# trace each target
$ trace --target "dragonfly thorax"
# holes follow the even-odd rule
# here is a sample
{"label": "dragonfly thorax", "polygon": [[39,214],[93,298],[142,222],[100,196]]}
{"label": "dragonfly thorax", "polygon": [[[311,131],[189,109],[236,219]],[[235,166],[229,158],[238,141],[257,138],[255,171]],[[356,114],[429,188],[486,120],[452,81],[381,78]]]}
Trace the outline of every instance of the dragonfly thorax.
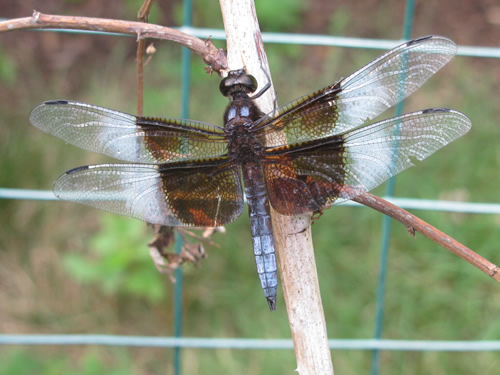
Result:
{"label": "dragonfly thorax", "polygon": [[235,88],[245,84],[237,82],[232,86],[230,94],[232,100],[226,109],[223,117],[225,134],[229,142],[228,147],[228,154],[236,163],[243,164],[252,161],[256,161],[261,158],[263,150],[263,145],[258,139],[253,129],[255,122],[261,118],[264,114],[260,111],[252,99],[247,95],[247,91],[252,88],[245,86],[248,90],[239,90]]}

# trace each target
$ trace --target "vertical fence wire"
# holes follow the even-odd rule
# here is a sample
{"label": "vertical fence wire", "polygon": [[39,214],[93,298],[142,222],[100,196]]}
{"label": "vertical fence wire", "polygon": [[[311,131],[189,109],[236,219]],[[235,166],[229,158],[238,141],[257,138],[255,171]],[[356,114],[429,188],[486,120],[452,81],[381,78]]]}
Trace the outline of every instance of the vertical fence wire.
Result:
{"label": "vertical fence wire", "polygon": [[[381,339],[382,335],[384,314],[386,282],[387,276],[388,258],[392,221],[390,216],[382,215],[382,230],[378,280],[376,294],[376,308],[374,321],[375,325],[374,332],[374,338],[377,340]],[[410,40],[414,15],[414,0],[406,0],[403,28],[402,36],[404,40]],[[380,350],[375,349],[372,353],[371,375],[378,375],[380,366]],[[390,198],[394,195],[395,187],[396,177],[392,177],[388,182],[385,195]],[[403,115],[404,99],[397,104],[395,111],[397,116]]]}
{"label": "vertical fence wire", "polygon": [[[191,67],[191,55],[189,49],[185,47],[182,48],[181,75],[181,87],[182,105],[181,118],[189,118],[189,104],[191,77],[190,73]],[[182,324],[183,312],[182,308],[183,296],[183,274],[182,269],[180,266],[176,271],[176,278],[174,312],[174,335],[177,339],[182,337]],[[183,13],[184,15],[183,26],[188,27],[192,27],[192,0],[183,0]],[[176,346],[174,349],[174,375],[181,375],[181,347]],[[180,255],[182,248],[182,238],[180,235],[176,235],[176,252]]]}

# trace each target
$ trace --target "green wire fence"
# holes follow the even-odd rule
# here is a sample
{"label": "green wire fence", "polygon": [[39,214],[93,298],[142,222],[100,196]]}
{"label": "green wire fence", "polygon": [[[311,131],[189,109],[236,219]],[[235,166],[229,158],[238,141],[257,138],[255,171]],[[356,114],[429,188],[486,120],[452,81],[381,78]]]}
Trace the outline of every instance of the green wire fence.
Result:
{"label": "green wire fence", "polygon": [[[182,338],[182,273],[179,269],[176,275],[176,284],[174,314],[174,337],[121,336],[117,335],[26,335],[18,334],[12,335],[0,334],[0,345],[94,345],[140,347],[161,347],[174,349],[174,369],[176,375],[181,373],[180,353],[182,348],[195,348],[214,349],[221,348],[247,350],[256,349],[293,349],[292,339],[254,339],[236,338],[232,339],[210,338]],[[331,349],[346,350],[372,350],[372,375],[379,374],[380,350],[409,351],[500,351],[500,341],[462,341],[388,340],[382,339],[387,265],[391,226],[391,219],[383,215],[381,245],[376,300],[375,325],[373,339],[349,339],[329,340]],[[355,48],[388,49],[398,45],[400,41],[364,39],[329,36],[273,33],[263,33],[263,40],[267,43],[280,43],[348,47]],[[487,214],[500,214],[500,204],[484,203],[464,203],[393,198],[395,182],[394,178],[389,181],[385,197],[404,208],[411,208],[453,212],[469,212]],[[194,28],[191,24],[192,12],[191,0],[184,0],[184,25],[179,29],[200,38],[225,39],[224,30]],[[0,188],[0,199],[55,200],[52,192],[44,191]],[[191,59],[189,50],[184,49],[182,57],[182,117],[188,118],[189,111],[190,69]],[[459,46],[457,55],[493,58],[500,58],[500,48]],[[414,0],[406,0],[402,40],[410,39],[414,14]],[[97,33],[95,32],[70,30],[51,30],[61,32]],[[401,114],[404,108],[401,102],[396,109],[396,115]],[[177,242],[177,252],[182,247],[180,236]]]}

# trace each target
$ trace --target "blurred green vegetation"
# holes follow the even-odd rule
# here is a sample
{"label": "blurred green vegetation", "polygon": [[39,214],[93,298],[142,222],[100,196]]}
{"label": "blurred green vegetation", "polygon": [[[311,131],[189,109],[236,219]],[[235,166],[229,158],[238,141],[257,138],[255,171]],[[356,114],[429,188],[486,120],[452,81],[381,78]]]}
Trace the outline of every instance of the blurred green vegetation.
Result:
{"label": "blurred green vegetation", "polygon": [[100,229],[88,242],[89,254],[72,253],[68,248],[64,256],[64,266],[68,273],[77,281],[84,285],[91,284],[98,286],[105,294],[132,297],[144,298],[152,303],[165,302],[165,291],[164,276],[158,272],[151,272],[152,260],[148,252],[136,250],[144,246],[147,230],[143,223],[136,220],[124,220],[111,215],[101,215],[100,220]]}
{"label": "blurred green vegetation", "polygon": [[10,350],[9,355],[4,357],[0,369],[0,375],[29,375],[33,374],[42,375],[71,374],[87,375],[102,374],[117,375],[134,374],[133,369],[133,365],[128,357],[122,352],[115,350],[114,357],[112,362],[107,361],[102,352],[95,349],[89,351],[75,361],[68,356],[56,356],[44,357],[40,355],[31,356],[20,350]]}
{"label": "blurred green vegetation", "polygon": [[[7,333],[90,333],[169,336],[173,334],[173,286],[167,278],[159,274],[150,259],[146,244],[154,235],[143,223],[68,203],[0,200],[0,331]],[[74,99],[129,112],[135,112],[135,38],[104,37],[21,32],[0,35],[0,187],[49,189],[59,174],[78,165],[106,162],[110,159],[81,151],[33,128],[27,121],[29,111],[41,101],[58,98]],[[423,237],[411,238],[400,224],[392,228],[383,338],[434,340],[500,340],[499,286],[473,267]],[[500,80],[499,61],[457,57],[408,100],[405,111],[431,107],[449,107],[466,113],[474,122],[471,132],[397,178],[397,196],[497,203],[500,176],[498,84]],[[212,238],[220,247],[207,247],[209,257],[199,267],[185,266],[183,336],[289,338],[290,334],[282,295],[278,301],[278,312],[269,313],[256,276],[247,213]],[[334,207],[312,226],[322,296],[330,338],[371,338],[374,330],[375,293],[381,232],[381,215],[366,208]],[[3,349],[0,353],[0,374],[59,373],[98,374],[143,374],[172,373],[172,351],[167,349],[82,347],[27,347]],[[377,56],[382,52],[333,48],[275,45],[265,46],[280,104],[345,77]],[[231,373],[260,374],[291,373],[296,366],[293,351],[189,350],[183,350],[183,374]],[[498,353],[382,352],[381,374],[447,374],[492,373],[500,364]],[[165,42],[156,44],[157,53],[147,66],[145,81],[145,115],[180,117],[180,47]],[[497,264],[500,236],[498,216],[425,212],[416,214]],[[400,15],[400,2],[386,1],[372,11],[358,12],[354,3],[324,14],[326,31],[353,36],[366,36],[372,20],[376,31],[371,37],[400,37]],[[226,99],[217,94],[218,77],[208,77],[195,57],[192,67],[191,118],[220,125]],[[264,31],[307,31],[305,2],[291,1],[256,4]],[[336,374],[367,374],[370,367],[371,353],[363,351],[333,351]],[[420,12],[415,27],[427,25],[419,35],[441,33],[459,41],[465,33],[437,20],[428,12],[425,18]],[[218,6],[201,1],[195,3],[194,25],[206,27],[222,27]],[[136,1],[127,2],[117,17],[133,19]],[[181,6],[178,2],[172,5],[173,21],[181,22]],[[72,7],[74,16],[85,2],[72,2]],[[384,22],[384,15],[399,22]],[[373,193],[383,195],[383,186]],[[488,37],[481,28],[481,38]]]}

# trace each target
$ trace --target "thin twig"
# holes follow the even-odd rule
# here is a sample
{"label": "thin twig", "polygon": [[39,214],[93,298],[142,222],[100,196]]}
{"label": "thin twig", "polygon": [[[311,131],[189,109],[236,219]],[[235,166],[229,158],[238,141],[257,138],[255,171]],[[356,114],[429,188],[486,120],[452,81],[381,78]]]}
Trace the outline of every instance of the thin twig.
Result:
{"label": "thin twig", "polygon": [[457,241],[426,222],[405,210],[385,200],[370,193],[366,192],[358,196],[352,200],[372,208],[404,224],[411,235],[416,231],[422,234],[433,241],[457,255],[500,283],[500,270],[497,266]]}
{"label": "thin twig", "polygon": [[[137,69],[137,115],[143,115],[143,90],[144,68],[144,54],[146,43],[146,39],[139,39],[137,45],[136,61]],[[138,13],[138,18],[140,22],[147,23],[153,0],[145,0]]]}
{"label": "thin twig", "polygon": [[39,12],[35,11],[32,17],[21,18],[0,22],[0,32],[7,32],[16,30],[37,29],[47,29],[49,28],[58,29],[90,30],[94,31],[120,33],[130,35],[136,35],[139,40],[150,38],[171,41],[183,45],[198,55],[202,57],[204,62],[210,66],[209,70],[219,72],[227,69],[227,61],[223,49],[217,49],[209,39],[205,41],[174,29],[162,26],[139,22],[87,17],[80,17],[53,15],[43,14]]}

